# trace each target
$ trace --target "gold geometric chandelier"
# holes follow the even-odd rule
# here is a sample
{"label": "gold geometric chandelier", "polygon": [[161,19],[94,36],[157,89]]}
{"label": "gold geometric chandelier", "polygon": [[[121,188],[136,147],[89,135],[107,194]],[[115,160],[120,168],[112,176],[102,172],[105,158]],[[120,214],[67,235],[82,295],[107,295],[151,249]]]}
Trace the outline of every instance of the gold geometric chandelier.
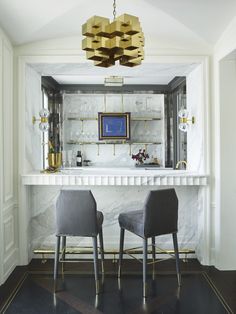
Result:
{"label": "gold geometric chandelier", "polygon": [[110,23],[109,19],[104,17],[96,16],[91,17],[82,27],[82,34],[87,37],[82,40],[82,49],[86,51],[86,58],[94,61],[94,65],[102,67],[109,67],[115,65],[115,61],[119,61],[120,65],[131,67],[139,65],[144,58],[144,37],[138,17],[126,14],[116,17],[116,0],[114,0],[113,5],[114,10],[113,11],[114,20]]}

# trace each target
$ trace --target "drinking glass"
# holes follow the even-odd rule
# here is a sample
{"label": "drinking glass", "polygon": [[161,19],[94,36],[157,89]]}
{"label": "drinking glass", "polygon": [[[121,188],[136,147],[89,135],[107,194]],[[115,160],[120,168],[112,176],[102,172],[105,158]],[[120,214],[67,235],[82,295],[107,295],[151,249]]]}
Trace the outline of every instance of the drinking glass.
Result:
{"label": "drinking glass", "polygon": [[72,150],[68,150],[67,153],[68,166],[71,167],[72,167]]}
{"label": "drinking glass", "polygon": [[64,149],[62,152],[62,167],[65,168],[67,159],[66,156],[66,152]]}

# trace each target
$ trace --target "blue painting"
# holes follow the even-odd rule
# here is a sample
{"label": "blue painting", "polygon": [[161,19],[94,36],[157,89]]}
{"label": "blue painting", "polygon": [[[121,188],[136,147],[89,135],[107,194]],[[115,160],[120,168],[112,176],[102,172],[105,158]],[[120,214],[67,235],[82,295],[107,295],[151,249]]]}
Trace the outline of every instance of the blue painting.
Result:
{"label": "blue painting", "polygon": [[106,136],[113,137],[122,136],[122,137],[126,136],[126,118],[122,116],[120,117],[112,117],[106,116],[104,117],[103,118],[103,134],[101,135]]}
{"label": "blue painting", "polygon": [[129,122],[130,118],[130,114],[128,113],[99,113],[99,138],[102,139],[128,139],[129,137],[130,129]]}

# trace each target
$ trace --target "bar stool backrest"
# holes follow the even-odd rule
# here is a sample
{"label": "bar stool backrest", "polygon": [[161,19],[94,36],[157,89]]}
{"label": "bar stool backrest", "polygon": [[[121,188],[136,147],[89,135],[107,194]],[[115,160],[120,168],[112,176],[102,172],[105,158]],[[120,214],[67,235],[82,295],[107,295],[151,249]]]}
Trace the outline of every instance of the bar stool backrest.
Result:
{"label": "bar stool backrest", "polygon": [[144,206],[144,233],[145,237],[148,237],[177,232],[178,228],[178,199],[176,194],[175,189],[166,189],[164,190],[150,191],[146,199]]}
{"label": "bar stool backrest", "polygon": [[61,191],[56,203],[56,218],[57,228],[56,233],[57,235],[80,236],[87,236],[89,237],[98,235],[97,219],[97,215],[96,202],[91,191],[89,190],[61,190]]}

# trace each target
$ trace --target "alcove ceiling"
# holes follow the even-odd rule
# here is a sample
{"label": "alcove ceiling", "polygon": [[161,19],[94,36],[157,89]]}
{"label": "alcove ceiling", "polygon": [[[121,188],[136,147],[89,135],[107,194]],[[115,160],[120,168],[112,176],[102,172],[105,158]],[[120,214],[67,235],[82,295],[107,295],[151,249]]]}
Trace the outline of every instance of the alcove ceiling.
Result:
{"label": "alcove ceiling", "polygon": [[[128,13],[139,17],[144,31],[147,45],[148,48],[153,41],[160,41],[164,42],[166,47],[187,43],[191,45],[206,47],[212,47],[218,39],[235,15],[236,9],[236,0],[128,0],[117,0],[117,14]],[[71,36],[81,36],[81,25],[90,17],[94,15],[98,15],[112,18],[112,0],[102,0],[98,1],[90,0],[41,0],[36,2],[31,0],[0,0],[0,24],[9,36],[15,45],[21,45],[26,43],[55,38],[59,38]]]}
{"label": "alcove ceiling", "polygon": [[144,63],[137,67],[131,69],[117,65],[110,68],[104,68],[96,67],[90,62],[83,63],[57,64],[40,63],[30,64],[31,67],[42,76],[51,76],[60,84],[104,84],[104,78],[110,76],[123,76],[125,85],[134,84],[143,84],[148,85],[153,84],[166,85],[177,76],[186,76],[199,65],[196,63]]}

